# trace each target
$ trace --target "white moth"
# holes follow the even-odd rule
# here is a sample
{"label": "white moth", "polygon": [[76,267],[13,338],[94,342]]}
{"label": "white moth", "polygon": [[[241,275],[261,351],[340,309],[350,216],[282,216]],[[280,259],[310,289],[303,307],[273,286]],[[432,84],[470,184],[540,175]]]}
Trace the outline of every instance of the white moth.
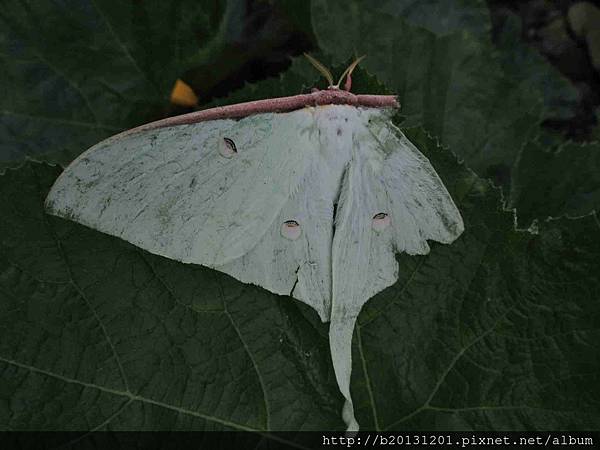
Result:
{"label": "white moth", "polygon": [[221,107],[155,122],[120,134],[95,145],[71,163],[54,184],[45,202],[48,211],[133,243],[149,252],[183,262],[207,266],[278,294],[291,296],[313,307],[324,322],[330,321],[330,348],[338,386],[346,400],[342,414],[349,431],[358,430],[350,394],[351,346],[354,324],[364,302],[397,280],[399,272],[394,252],[423,255],[429,253],[428,239],[450,244],[463,232],[463,223],[458,209],[430,163],[391,121],[391,114],[398,105],[394,96],[356,95],[349,93],[350,75],[358,60],[346,70],[346,90],[334,85],[329,71],[314,62],[330,81],[329,89],[308,94]]}

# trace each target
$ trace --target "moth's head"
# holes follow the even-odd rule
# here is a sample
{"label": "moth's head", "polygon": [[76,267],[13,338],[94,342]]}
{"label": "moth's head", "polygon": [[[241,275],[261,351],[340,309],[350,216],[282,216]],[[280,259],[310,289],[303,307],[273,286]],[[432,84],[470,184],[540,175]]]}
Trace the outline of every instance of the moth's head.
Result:
{"label": "moth's head", "polygon": [[306,57],[313,65],[327,80],[329,84],[328,89],[333,90],[339,90],[342,82],[345,77],[345,82],[342,89],[349,92],[351,88],[351,75],[353,71],[363,58],[364,59],[366,55],[361,56],[356,58],[344,71],[338,80],[337,84],[334,84],[333,77],[330,71],[321,63],[309,54],[305,53],[304,54]]}

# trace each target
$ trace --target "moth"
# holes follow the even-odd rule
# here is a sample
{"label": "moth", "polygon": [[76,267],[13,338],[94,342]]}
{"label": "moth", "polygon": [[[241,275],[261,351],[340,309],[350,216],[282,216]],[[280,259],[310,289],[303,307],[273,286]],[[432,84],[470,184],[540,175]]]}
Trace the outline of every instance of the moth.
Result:
{"label": "moth", "polygon": [[206,266],[226,273],[243,282],[256,284],[274,293],[293,297],[313,307],[324,322],[330,321],[330,349],[337,382],[346,402],[341,413],[349,431],[358,430],[350,393],[351,343],[355,322],[364,302],[398,280],[397,251],[419,256],[429,253],[428,240],[451,244],[465,227],[457,207],[427,158],[392,123],[391,116],[399,105],[393,95],[356,95],[350,92],[352,73],[360,58],[348,67],[335,85],[331,74],[320,62],[308,57],[330,82],[327,90],[219,107],[153,122],[106,139],[80,155],[59,175],[46,200],[47,211],[125,240],[152,253],[186,263]]}

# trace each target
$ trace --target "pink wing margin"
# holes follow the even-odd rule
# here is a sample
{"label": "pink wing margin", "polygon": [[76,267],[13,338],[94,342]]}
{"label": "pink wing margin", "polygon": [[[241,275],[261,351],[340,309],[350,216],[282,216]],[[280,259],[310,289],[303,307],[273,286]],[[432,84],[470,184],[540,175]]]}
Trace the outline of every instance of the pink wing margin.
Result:
{"label": "pink wing margin", "polygon": [[127,134],[153,129],[201,122],[213,120],[233,118],[240,118],[256,114],[274,112],[288,112],[310,106],[335,105],[349,105],[357,107],[388,108],[399,108],[399,104],[395,95],[358,95],[339,89],[332,88],[327,90],[318,90],[309,94],[303,94],[292,96],[260,100],[218,107],[167,118],[142,125],[113,136],[113,138],[122,137]]}

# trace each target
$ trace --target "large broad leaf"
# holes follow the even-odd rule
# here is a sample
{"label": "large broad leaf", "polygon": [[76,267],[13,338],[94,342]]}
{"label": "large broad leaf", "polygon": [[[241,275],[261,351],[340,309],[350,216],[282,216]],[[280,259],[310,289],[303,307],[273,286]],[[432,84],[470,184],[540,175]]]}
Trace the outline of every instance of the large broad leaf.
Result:
{"label": "large broad leaf", "polygon": [[[327,342],[327,325],[320,323],[316,313],[292,298],[277,296],[205,268],[177,263],[142,251],[122,241],[44,213],[41,205],[60,168],[32,162],[0,176],[0,429],[211,429],[215,430],[344,429],[340,414],[342,400],[333,376]],[[507,429],[587,429],[600,427],[598,376],[600,342],[598,329],[600,250],[594,217],[545,223],[537,235],[514,231],[512,214],[502,210],[498,191],[466,169],[422,131],[414,129],[407,135],[431,160],[459,205],[467,230],[453,245],[433,245],[430,255],[419,257],[399,256],[401,280],[368,302],[355,332],[352,389],[358,419],[364,428],[496,430]]]}
{"label": "large broad leaf", "polygon": [[102,138],[161,114],[167,102],[169,91],[179,74],[183,60],[198,51],[198,44],[194,33],[208,35],[212,32],[207,10],[198,2],[184,0],[175,2],[126,2],[110,0],[69,0],[62,2],[23,1],[6,3],[0,13],[0,60],[2,64],[0,79],[3,94],[0,100],[0,162],[21,161],[24,157],[59,152],[53,159],[68,160]]}
{"label": "large broad leaf", "polygon": [[[412,24],[421,26],[436,34],[441,35],[449,34],[453,32],[467,30],[475,34],[484,35],[488,33],[490,29],[488,6],[484,0],[386,0],[372,3],[373,9],[407,21]],[[356,7],[354,3],[351,7]]]}
{"label": "large broad leaf", "polygon": [[543,120],[566,120],[574,118],[580,100],[578,92],[571,82],[567,79],[536,50],[522,41],[522,33],[520,20],[515,14],[510,14],[506,18],[502,28],[498,30],[495,45],[502,70],[505,76],[519,81],[521,89],[532,89],[542,94],[544,105]]}
{"label": "large broad leaf", "polygon": [[584,143],[567,142],[556,146],[544,139],[537,139],[526,144],[521,151],[515,171],[511,193],[511,207],[516,207],[519,225],[528,227],[534,219],[567,215],[572,217],[585,215],[593,210],[600,211],[600,142]]}

